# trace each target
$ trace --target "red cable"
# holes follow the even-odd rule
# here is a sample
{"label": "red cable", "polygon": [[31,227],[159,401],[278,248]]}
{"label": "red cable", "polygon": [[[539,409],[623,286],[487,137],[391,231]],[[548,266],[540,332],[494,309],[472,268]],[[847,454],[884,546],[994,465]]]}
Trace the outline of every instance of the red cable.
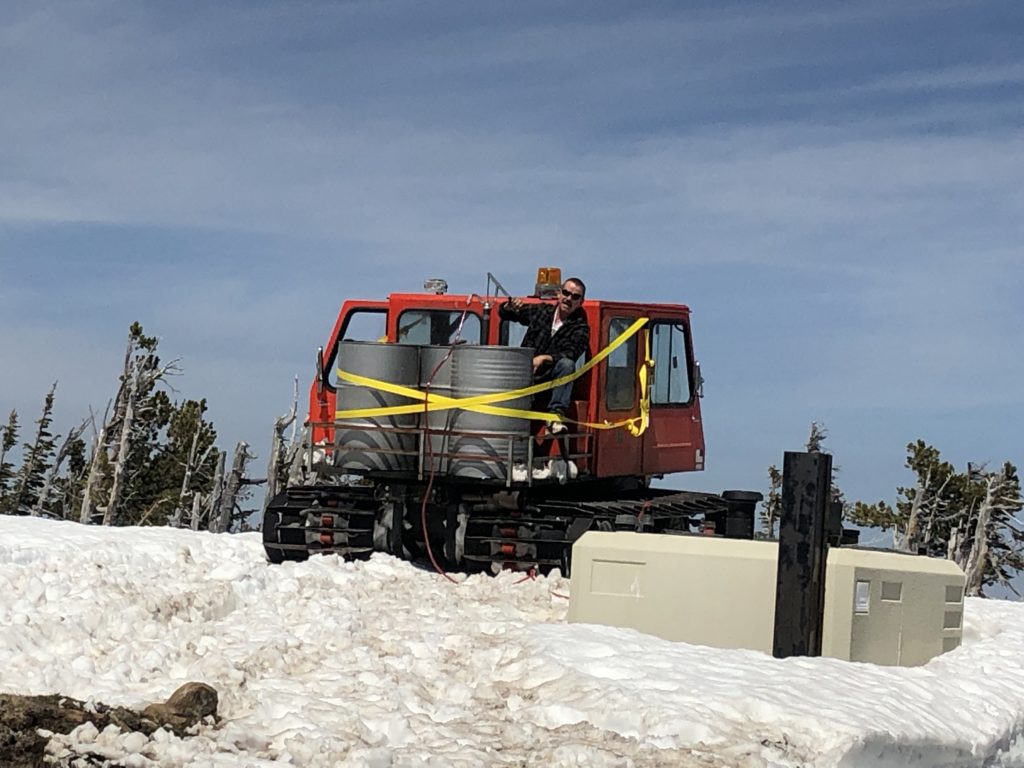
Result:
{"label": "red cable", "polygon": [[[430,468],[427,487],[424,492],[421,508],[421,523],[424,540],[429,559],[436,571],[451,583],[458,584],[459,582],[448,574],[438,563],[433,553],[429,538],[429,533],[427,525],[427,508],[436,470],[433,459],[434,455],[432,442],[429,438],[429,420],[424,435],[427,437],[428,461]],[[452,354],[454,347],[452,347],[445,356],[434,368],[424,385],[425,395],[423,417],[429,419],[429,395],[430,385],[434,377]]]}
{"label": "red cable", "polygon": [[[421,507],[421,523],[426,549],[431,563],[437,572],[454,585],[460,583],[444,570],[437,561],[432,550],[427,529],[427,506],[436,471],[433,459],[433,448],[432,441],[427,439],[427,455],[430,468],[430,472]],[[468,311],[468,306],[463,313],[451,347],[445,357],[437,364],[424,384],[425,395],[423,416],[429,419],[429,406],[428,402],[430,386],[434,377],[451,356],[454,350],[454,345],[458,342]],[[530,568],[525,576],[512,586],[536,579],[536,572],[534,568]],[[555,596],[569,598],[566,596],[552,592]],[[425,433],[429,436],[429,425]],[[473,294],[467,302],[471,301]]]}
{"label": "red cable", "polygon": [[518,581],[514,582],[513,586],[521,584],[527,581],[536,579],[536,572],[534,568],[529,568],[525,576]]}

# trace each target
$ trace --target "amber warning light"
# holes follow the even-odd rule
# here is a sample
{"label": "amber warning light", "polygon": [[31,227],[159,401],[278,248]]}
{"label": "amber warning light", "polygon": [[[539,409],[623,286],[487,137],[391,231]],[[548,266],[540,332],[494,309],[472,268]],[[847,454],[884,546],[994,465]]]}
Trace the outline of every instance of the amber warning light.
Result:
{"label": "amber warning light", "polygon": [[535,287],[535,296],[542,298],[551,298],[557,296],[562,283],[560,268],[552,267],[542,267],[538,269],[536,286]]}

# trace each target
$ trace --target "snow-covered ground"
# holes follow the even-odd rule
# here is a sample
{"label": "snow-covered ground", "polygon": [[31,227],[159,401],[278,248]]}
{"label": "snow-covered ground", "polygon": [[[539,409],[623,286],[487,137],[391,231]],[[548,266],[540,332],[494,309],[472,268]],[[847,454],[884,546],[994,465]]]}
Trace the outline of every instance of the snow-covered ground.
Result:
{"label": "snow-covered ground", "polygon": [[967,600],[964,645],[918,669],[889,668],[824,659],[776,660],[756,652],[719,650],[663,641],[631,630],[565,623],[569,585],[566,579],[474,576],[458,584],[382,555],[360,564],[327,557],[278,566],[267,565],[257,534],[229,536],[162,529],[106,529],[59,522],[0,516],[0,692],[53,693],[135,707],[165,698],[184,681],[205,681],[219,690],[221,722],[184,741],[159,730],[153,739],[82,727],[63,743],[80,753],[90,749],[131,766],[1024,766],[1024,603]]}

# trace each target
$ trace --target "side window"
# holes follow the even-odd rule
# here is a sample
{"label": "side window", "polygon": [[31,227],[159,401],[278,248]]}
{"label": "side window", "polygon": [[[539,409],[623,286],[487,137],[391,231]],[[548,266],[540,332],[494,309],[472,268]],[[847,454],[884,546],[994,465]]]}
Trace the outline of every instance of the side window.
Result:
{"label": "side window", "polygon": [[434,345],[448,345],[460,341],[472,344],[481,344],[481,323],[479,315],[457,311],[437,310],[410,310],[402,313],[398,320],[397,342],[407,344]]}
{"label": "side window", "polygon": [[652,325],[652,353],[654,360],[653,388],[651,392],[651,400],[654,405],[684,404],[690,401],[692,395],[686,351],[685,329],[681,323],[657,322]]}
{"label": "side window", "polygon": [[[634,335],[610,354],[606,361],[606,407],[610,410],[630,410],[636,405],[637,387],[637,375],[636,368],[638,335]],[[612,342],[626,331],[634,320],[627,318],[614,318],[610,321],[608,343]]]}
{"label": "side window", "polygon": [[499,329],[499,345],[520,347],[526,334],[528,327],[517,322],[506,320],[502,320]]}
{"label": "side window", "polygon": [[[379,341],[386,340],[386,332],[387,312],[383,310],[355,310],[349,314],[342,329],[340,340],[369,341]],[[337,348],[330,351],[329,359],[325,361],[328,382],[331,387],[337,388],[339,382],[337,374]]]}

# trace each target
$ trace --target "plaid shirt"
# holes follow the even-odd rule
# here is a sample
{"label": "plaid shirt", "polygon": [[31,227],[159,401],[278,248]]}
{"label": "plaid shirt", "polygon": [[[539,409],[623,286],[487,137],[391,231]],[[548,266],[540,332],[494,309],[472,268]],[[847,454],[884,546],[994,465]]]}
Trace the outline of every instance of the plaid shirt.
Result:
{"label": "plaid shirt", "polygon": [[551,331],[556,305],[552,304],[527,304],[517,313],[507,301],[499,307],[499,316],[503,319],[512,320],[529,327],[520,346],[534,348],[536,355],[549,354],[555,363],[561,358],[566,358],[574,362],[586,351],[589,345],[589,328],[585,312],[580,307],[573,311],[553,335]]}

